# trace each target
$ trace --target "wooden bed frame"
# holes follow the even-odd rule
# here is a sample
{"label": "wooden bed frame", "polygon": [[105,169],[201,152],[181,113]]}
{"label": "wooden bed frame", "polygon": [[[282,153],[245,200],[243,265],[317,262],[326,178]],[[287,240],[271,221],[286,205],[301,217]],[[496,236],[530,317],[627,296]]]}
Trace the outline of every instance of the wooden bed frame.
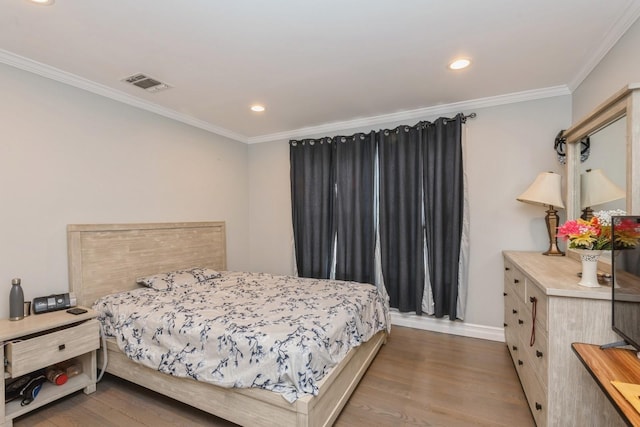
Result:
{"label": "wooden bed frame", "polygon": [[[138,288],[135,278],[162,272],[198,266],[226,271],[226,239],[224,222],[184,222],[180,223],[72,225],[67,226],[70,290],[75,293],[79,305],[92,306],[95,300],[103,295]],[[342,362],[331,370],[319,384],[319,395],[305,396],[290,404],[280,394],[260,389],[227,389],[189,379],[175,377],[147,368],[128,359],[112,340],[107,340],[108,359],[107,372],[238,424],[254,426],[329,426],[334,422],[387,337],[383,330],[366,343],[350,351]]]}

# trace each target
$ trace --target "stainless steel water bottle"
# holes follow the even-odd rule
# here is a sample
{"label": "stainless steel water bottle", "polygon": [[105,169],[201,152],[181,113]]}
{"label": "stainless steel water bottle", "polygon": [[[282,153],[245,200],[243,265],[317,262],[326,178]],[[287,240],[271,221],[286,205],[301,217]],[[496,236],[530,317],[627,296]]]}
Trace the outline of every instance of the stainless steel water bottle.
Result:
{"label": "stainless steel water bottle", "polygon": [[10,310],[10,320],[20,320],[24,318],[24,296],[23,291],[21,287],[21,278],[13,278],[12,281],[12,285],[9,298]]}

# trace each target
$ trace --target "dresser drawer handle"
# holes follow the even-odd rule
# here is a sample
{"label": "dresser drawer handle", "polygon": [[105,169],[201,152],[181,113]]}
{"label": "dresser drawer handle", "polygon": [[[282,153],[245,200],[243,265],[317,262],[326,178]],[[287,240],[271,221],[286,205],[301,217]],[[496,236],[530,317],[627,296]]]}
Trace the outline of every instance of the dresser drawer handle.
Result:
{"label": "dresser drawer handle", "polygon": [[518,365],[521,366],[524,364],[522,360],[518,360]]}
{"label": "dresser drawer handle", "polygon": [[538,301],[536,297],[530,297],[529,299],[532,304],[531,313],[532,311],[532,318],[530,342],[530,345],[532,348],[535,343],[536,338],[535,331],[535,327],[537,315],[537,301]]}
{"label": "dresser drawer handle", "polygon": [[514,279],[514,282],[515,284],[520,283],[519,279]]}
{"label": "dresser drawer handle", "polygon": [[542,405],[540,403],[536,402],[535,405],[536,410],[540,411],[541,409],[542,411]]}
{"label": "dresser drawer handle", "polygon": [[503,292],[503,296],[507,296],[508,294],[505,292]]}
{"label": "dresser drawer handle", "polygon": [[538,358],[542,358],[543,357],[543,353],[541,351],[537,350],[536,351],[536,355]]}
{"label": "dresser drawer handle", "polygon": [[518,319],[518,324],[522,325],[523,323],[524,325],[524,321],[520,319]]}
{"label": "dresser drawer handle", "polygon": [[515,314],[519,313],[518,312],[516,309],[512,309],[512,313]]}
{"label": "dresser drawer handle", "polygon": [[58,346],[59,351],[61,351],[65,350],[66,346],[65,344],[62,344]]}
{"label": "dresser drawer handle", "polygon": [[510,268],[509,267],[505,267],[505,271],[510,271]]}
{"label": "dresser drawer handle", "polygon": [[513,351],[517,351],[518,349],[518,347],[514,345],[513,344],[512,349]]}

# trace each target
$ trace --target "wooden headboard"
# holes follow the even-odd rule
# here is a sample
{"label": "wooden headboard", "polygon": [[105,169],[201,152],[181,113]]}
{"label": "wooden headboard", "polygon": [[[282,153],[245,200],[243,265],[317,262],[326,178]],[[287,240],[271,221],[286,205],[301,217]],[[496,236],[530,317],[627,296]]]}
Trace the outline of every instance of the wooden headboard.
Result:
{"label": "wooden headboard", "polygon": [[70,291],[75,293],[79,305],[90,306],[100,297],[108,294],[137,288],[136,278],[169,271],[194,267],[206,267],[218,270],[226,270],[226,239],[224,222],[183,222],[177,223],[121,224],[73,224],[67,226],[68,254]]}

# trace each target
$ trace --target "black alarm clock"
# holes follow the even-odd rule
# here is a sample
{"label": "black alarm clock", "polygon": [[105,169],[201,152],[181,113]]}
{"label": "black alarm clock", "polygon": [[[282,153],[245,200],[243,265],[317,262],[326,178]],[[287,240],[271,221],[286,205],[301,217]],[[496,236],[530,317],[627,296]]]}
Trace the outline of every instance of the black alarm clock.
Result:
{"label": "black alarm clock", "polygon": [[76,296],[72,293],[67,293],[63,294],[60,294],[34,298],[32,306],[32,311],[34,314],[38,314],[55,311],[66,309],[76,305]]}

